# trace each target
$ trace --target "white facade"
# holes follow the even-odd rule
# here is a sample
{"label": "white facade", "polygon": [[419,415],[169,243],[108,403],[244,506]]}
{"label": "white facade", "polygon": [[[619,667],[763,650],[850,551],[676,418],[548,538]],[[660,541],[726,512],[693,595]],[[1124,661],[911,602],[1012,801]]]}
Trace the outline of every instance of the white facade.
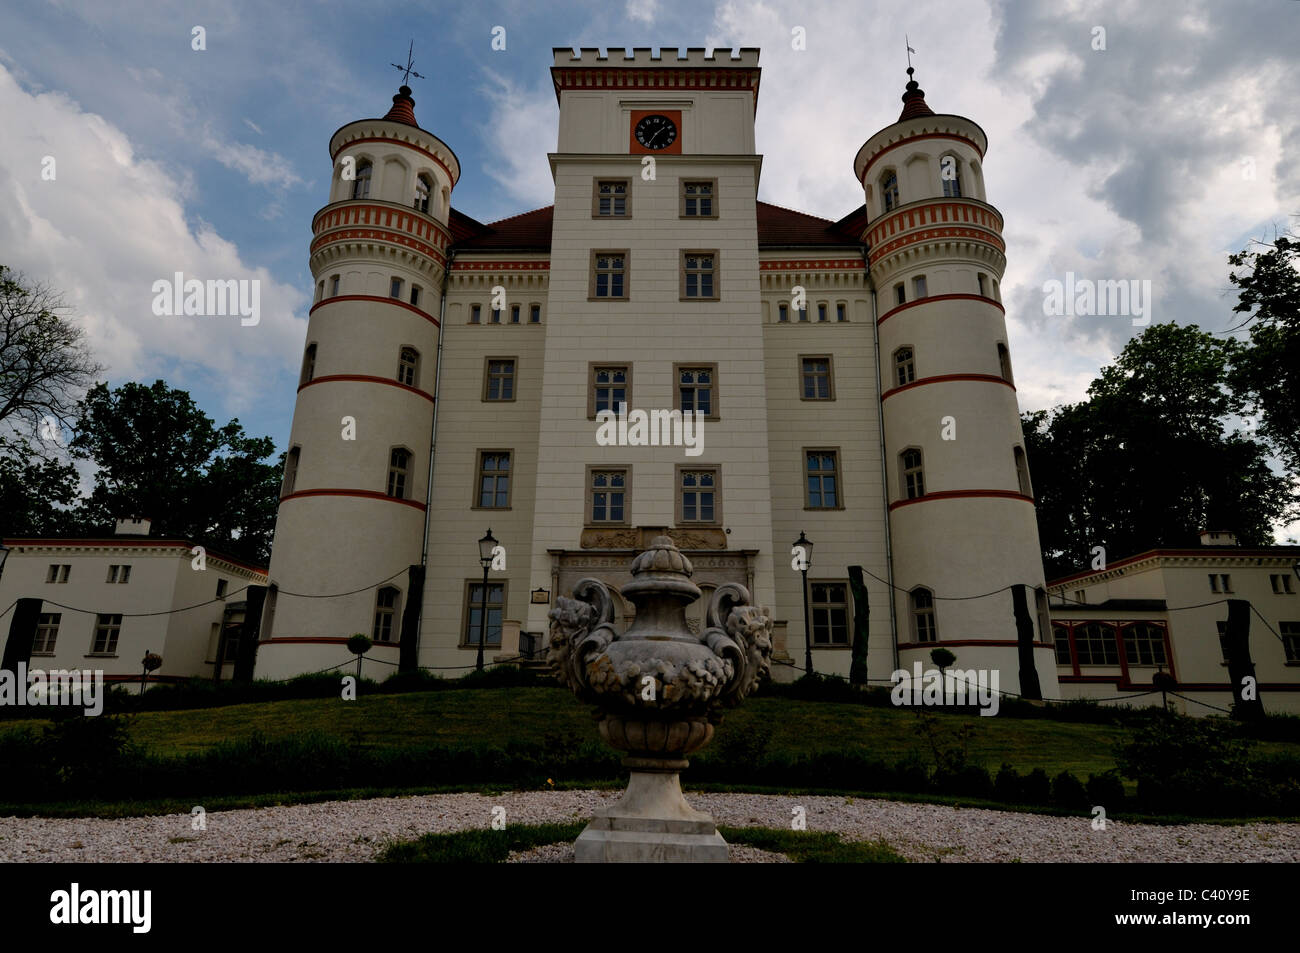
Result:
{"label": "white facade", "polygon": [[214,677],[221,626],[226,623],[228,639],[220,677],[233,677],[236,644],[231,636],[243,621],[247,587],[266,585],[265,570],[211,552],[198,561],[189,541],[144,538],[136,529],[118,527],[124,535],[105,539],[5,539],[10,551],[0,575],[0,609],[9,609],[0,620],[0,643],[8,640],[16,599],[41,599],[38,627],[31,649],[29,669],[102,670],[108,683],[138,684],[146,651],[161,656],[162,666],[150,675],[150,682]]}
{"label": "white facade", "polygon": [[[847,567],[863,566],[869,606],[868,672],[876,683],[943,643],[968,667],[1000,668],[1003,689],[1019,692],[1021,659],[1010,587],[1027,586],[1032,657],[1043,694],[1057,696],[1032,500],[1015,462],[1020,430],[998,283],[1005,265],[999,213],[983,200],[984,133],[967,118],[933,115],[913,82],[902,117],[870,138],[853,162],[867,201],[836,223],[757,201],[762,157],[754,153],[759,51],[556,51],[552,74],[560,107],[553,205],[484,226],[449,207],[459,168],[448,146],[417,126],[408,90],[384,119],[350,123],[332,137],[332,202],[316,216],[311,261],[317,289],[290,443],[295,460],[280,507],[257,675],[277,678],[346,661],[345,637],[357,630],[377,637],[372,678],[393,672],[404,639],[418,664],[454,675],[475,664],[481,574],[476,543],[489,527],[506,551],[506,569],[490,573],[488,660],[517,657],[521,632],[543,639],[554,598],[587,574],[620,588],[632,555],[665,530],[691,558],[703,589],[739,581],[777,617],[778,677],[794,678],[805,665],[802,576],[791,568],[791,546],[802,531],[815,543],[809,579],[815,671],[848,674],[855,607]],[[709,390],[702,448],[598,444],[596,410],[618,396],[633,410],[674,412],[700,399]],[[919,448],[926,489],[910,499],[900,454]],[[425,567],[418,627],[400,617],[412,598],[410,566]],[[346,159],[370,166],[369,195],[344,178]],[[393,449],[409,451],[411,464],[398,488],[389,480]],[[913,589],[928,588],[935,608],[917,628]],[[419,351],[418,380],[405,385],[398,352]],[[910,347],[914,376],[898,386],[895,356]],[[880,173],[895,171],[899,191],[885,198]],[[434,187],[427,213],[422,207],[421,172]],[[941,421],[955,416],[957,440],[941,437]],[[894,304],[894,284],[906,286],[906,304]],[[960,185],[945,176],[952,157]]]}

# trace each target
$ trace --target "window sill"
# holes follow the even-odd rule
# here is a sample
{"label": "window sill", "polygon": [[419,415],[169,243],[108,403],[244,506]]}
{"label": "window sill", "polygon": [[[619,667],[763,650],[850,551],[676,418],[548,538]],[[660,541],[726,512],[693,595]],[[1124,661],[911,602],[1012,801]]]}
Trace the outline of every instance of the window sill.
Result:
{"label": "window sill", "polygon": [[814,507],[806,505],[802,508],[806,512],[833,512],[846,510],[843,505],[830,507]]}
{"label": "window sill", "polygon": [[508,511],[513,510],[511,506],[498,507],[492,506],[484,506],[472,505],[470,509],[478,511]]}
{"label": "window sill", "polygon": [[118,657],[117,653],[89,653],[82,657],[87,658],[116,658]]}
{"label": "window sill", "polygon": [[699,296],[679,296],[679,303],[689,303],[693,302],[708,303],[716,303],[720,301],[720,296],[705,297]]}
{"label": "window sill", "polygon": [[[52,651],[46,652],[36,652],[34,651],[30,653],[30,658],[49,658],[54,657],[56,653]],[[1287,664],[1293,664],[1292,662]]]}
{"label": "window sill", "polygon": [[[501,651],[501,644],[484,643],[483,648],[485,653],[492,651],[497,652]],[[471,644],[462,644],[458,646],[459,649],[476,651],[479,647],[477,643]]]}
{"label": "window sill", "polygon": [[833,397],[816,397],[812,398],[806,397],[800,397],[801,402],[832,402],[836,399]]}
{"label": "window sill", "polygon": [[819,644],[814,642],[811,647],[814,651],[825,650],[837,650],[841,651],[846,650],[851,650],[851,645],[847,644]]}
{"label": "window sill", "polygon": [[621,302],[625,303],[630,301],[630,298],[626,296],[620,297],[610,297],[590,296],[586,299],[590,302],[602,302]]}

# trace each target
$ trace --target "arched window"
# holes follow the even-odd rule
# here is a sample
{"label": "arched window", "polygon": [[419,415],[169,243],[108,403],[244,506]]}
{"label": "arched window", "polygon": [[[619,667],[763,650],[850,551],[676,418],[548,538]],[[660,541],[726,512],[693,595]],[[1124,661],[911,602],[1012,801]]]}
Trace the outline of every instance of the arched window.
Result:
{"label": "arched window", "polygon": [[1002,378],[1009,383],[1013,383],[1009,353],[1005,344],[998,342],[997,349],[1000,371]]}
{"label": "arched window", "polygon": [[400,590],[390,586],[385,586],[377,591],[372,640],[377,643],[392,643],[395,639],[397,628],[398,607],[400,596]]}
{"label": "arched window", "polygon": [[417,178],[416,184],[414,205],[415,209],[425,213],[429,213],[430,203],[430,198],[433,188],[431,180],[427,174],[421,173]]}
{"label": "arched window", "polygon": [[892,170],[887,170],[880,180],[881,195],[883,206],[883,210],[887,212],[897,208],[900,203],[897,174]]}
{"label": "arched window", "polygon": [[897,386],[901,386],[913,382],[915,378],[914,357],[912,347],[900,347],[894,353]]}
{"label": "arched window", "polygon": [[1014,449],[1014,459],[1020,493],[1026,496],[1032,496],[1032,492],[1026,458],[1024,450],[1017,445]]}
{"label": "arched window", "polygon": [[1113,626],[1100,623],[1090,623],[1074,628],[1074,643],[1079,665],[1119,665],[1119,658],[1116,631]]}
{"label": "arched window", "polygon": [[414,347],[401,347],[399,354],[399,365],[397,379],[400,383],[415,387],[418,375],[419,353]]}
{"label": "arched window", "polygon": [[411,453],[406,449],[398,447],[391,450],[387,486],[387,496],[397,499],[406,499]]}
{"label": "arched window", "polygon": [[925,492],[921,451],[916,448],[909,448],[900,454],[904,492],[907,499],[914,499],[923,496]]}
{"label": "arched window", "polygon": [[910,592],[912,630],[913,642],[937,642],[937,630],[932,592],[924,587],[917,587]]}
{"label": "arched window", "polygon": [[300,386],[313,380],[317,349],[317,344],[313,342],[306,347],[303,359],[300,378]]}
{"label": "arched window", "polygon": [[944,197],[958,197],[962,196],[960,174],[960,163],[956,156],[949,154],[941,157],[940,162],[940,175],[942,183]]}
{"label": "arched window", "polygon": [[369,161],[363,161],[357,164],[351,199],[363,199],[369,197],[371,184],[372,166]]}
{"label": "arched window", "polygon": [[287,454],[283,481],[281,491],[281,497],[287,496],[294,492],[300,456],[300,448],[295,446]]}

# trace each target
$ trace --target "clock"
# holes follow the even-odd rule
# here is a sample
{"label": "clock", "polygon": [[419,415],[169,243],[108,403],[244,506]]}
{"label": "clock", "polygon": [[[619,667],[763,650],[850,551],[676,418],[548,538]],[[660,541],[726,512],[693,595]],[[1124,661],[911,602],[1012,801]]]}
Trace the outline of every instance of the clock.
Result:
{"label": "clock", "polygon": [[631,114],[631,152],[647,154],[681,154],[680,126],[681,114],[680,110],[636,110]]}

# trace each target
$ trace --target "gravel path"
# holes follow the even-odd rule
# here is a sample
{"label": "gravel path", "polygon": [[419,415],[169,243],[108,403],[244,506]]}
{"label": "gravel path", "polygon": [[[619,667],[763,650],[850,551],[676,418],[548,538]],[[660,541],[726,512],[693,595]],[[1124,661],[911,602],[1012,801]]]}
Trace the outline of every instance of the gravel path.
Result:
{"label": "gravel path", "polygon": [[[503,793],[499,795],[453,794],[336,802],[208,813],[206,831],[193,831],[190,814],[120,819],[0,818],[0,862],[78,861],[93,862],[368,861],[389,840],[491,825],[494,807],[504,807],[506,824],[582,821],[597,807],[618,798],[618,791],[546,791]],[[1093,831],[1090,817],[1065,818],[923,804],[829,797],[694,793],[687,800],[723,825],[789,827],[796,806],[804,809],[808,831],[834,831],[850,839],[883,839],[910,860],[954,862],[1008,861],[1127,862],[1300,862],[1300,824],[1280,824],[1155,826],[1109,821],[1105,831]],[[566,855],[562,848],[547,848],[535,861],[562,861]],[[748,851],[738,852],[737,860],[760,861]]]}

